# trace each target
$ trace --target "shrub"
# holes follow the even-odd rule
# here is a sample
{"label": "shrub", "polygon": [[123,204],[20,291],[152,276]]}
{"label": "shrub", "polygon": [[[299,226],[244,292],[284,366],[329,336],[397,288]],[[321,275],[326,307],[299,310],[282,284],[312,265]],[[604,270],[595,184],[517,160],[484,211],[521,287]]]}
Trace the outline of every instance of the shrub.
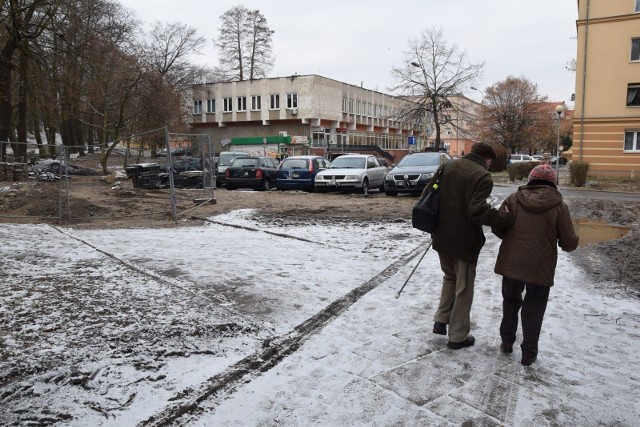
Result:
{"label": "shrub", "polygon": [[588,174],[589,166],[588,162],[582,161],[574,161],[570,163],[570,174],[571,182],[574,186],[581,187],[585,186]]}
{"label": "shrub", "polygon": [[520,180],[524,180],[528,179],[528,175],[534,167],[539,164],[535,162],[518,162],[516,163],[511,163],[507,165],[507,170],[509,177],[510,181]]}

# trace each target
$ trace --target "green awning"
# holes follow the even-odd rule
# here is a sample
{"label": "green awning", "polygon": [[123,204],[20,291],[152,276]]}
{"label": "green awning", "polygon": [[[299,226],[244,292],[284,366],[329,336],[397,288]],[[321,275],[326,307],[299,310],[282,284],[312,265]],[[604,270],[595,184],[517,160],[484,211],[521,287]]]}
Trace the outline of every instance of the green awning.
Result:
{"label": "green awning", "polygon": [[266,144],[278,144],[291,145],[291,136],[267,136],[265,137],[255,137],[235,138],[231,138],[231,145],[260,145],[264,144],[264,140],[266,137]]}

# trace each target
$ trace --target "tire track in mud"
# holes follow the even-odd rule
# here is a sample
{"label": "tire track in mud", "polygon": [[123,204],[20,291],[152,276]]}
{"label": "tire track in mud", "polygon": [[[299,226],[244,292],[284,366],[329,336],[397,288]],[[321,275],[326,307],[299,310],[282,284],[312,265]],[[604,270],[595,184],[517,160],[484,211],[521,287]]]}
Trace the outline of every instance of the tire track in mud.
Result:
{"label": "tire track in mud", "polygon": [[[290,235],[284,233],[280,233],[248,226],[229,223],[219,221],[208,218],[200,217],[196,216],[192,216],[192,219],[199,220],[210,223],[227,227],[237,228],[240,229],[257,232],[261,232],[279,237],[292,239],[301,241],[307,243],[318,244],[323,246],[327,246],[325,243]],[[344,248],[338,247],[336,249],[345,250]]]}
{"label": "tire track in mud", "polygon": [[[139,424],[140,427],[157,427],[186,425],[190,421],[195,421],[204,411],[201,405],[209,400],[207,405],[209,409],[215,405],[215,401],[220,401],[233,394],[236,388],[246,383],[268,371],[297,350],[310,338],[321,331],[328,324],[348,309],[365,295],[394,275],[403,267],[419,255],[421,251],[413,250],[405,254],[374,277],[335,301],[296,327],[290,332],[282,336],[268,339],[263,342],[261,350],[246,357],[228,368],[224,371],[204,381],[199,387],[185,389],[169,400],[176,402]],[[210,404],[215,398],[214,405]]]}
{"label": "tire track in mud", "polygon": [[170,287],[174,287],[198,297],[210,300],[212,303],[216,303],[225,310],[242,319],[259,330],[267,331],[271,335],[271,331],[256,323],[255,320],[251,319],[231,308],[228,305],[234,302],[223,296],[215,294],[211,296],[205,296],[182,285],[180,281],[176,279],[166,277],[155,272],[138,266],[98,247],[78,237],[68,233],[56,226],[52,225],[50,226],[63,235],[87,246],[130,269],[138,273],[155,280]]}

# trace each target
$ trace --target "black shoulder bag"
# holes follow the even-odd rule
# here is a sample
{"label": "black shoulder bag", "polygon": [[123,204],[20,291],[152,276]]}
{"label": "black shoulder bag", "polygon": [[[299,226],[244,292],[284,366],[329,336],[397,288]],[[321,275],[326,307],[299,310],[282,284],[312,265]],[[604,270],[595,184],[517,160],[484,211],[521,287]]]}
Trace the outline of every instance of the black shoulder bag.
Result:
{"label": "black shoulder bag", "polygon": [[419,200],[413,208],[412,213],[412,223],[413,227],[428,233],[434,233],[437,227],[439,218],[440,194],[440,186],[441,174],[445,165],[442,165],[436,172],[431,188],[424,192]]}

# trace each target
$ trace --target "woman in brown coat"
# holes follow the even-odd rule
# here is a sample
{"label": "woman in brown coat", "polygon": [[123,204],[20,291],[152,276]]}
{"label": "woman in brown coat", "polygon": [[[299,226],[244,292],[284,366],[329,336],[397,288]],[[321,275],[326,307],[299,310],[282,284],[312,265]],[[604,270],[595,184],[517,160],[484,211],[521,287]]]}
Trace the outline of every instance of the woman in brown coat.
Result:
{"label": "woman in brown coat", "polygon": [[[539,165],[532,170],[529,176],[528,183],[506,198],[500,209],[511,213],[515,218],[515,224],[506,231],[495,229],[494,233],[503,240],[499,252],[495,268],[496,273],[502,275],[503,315],[500,330],[502,340],[501,349],[507,353],[511,353],[518,325],[518,314],[521,308],[523,339],[521,346],[522,352],[521,365],[528,366],[537,359],[539,337],[550,289],[553,285],[559,245],[565,252],[577,249],[578,239],[573,226],[568,208],[556,188],[556,172],[548,165]],[[523,299],[522,292],[527,290]]]}

